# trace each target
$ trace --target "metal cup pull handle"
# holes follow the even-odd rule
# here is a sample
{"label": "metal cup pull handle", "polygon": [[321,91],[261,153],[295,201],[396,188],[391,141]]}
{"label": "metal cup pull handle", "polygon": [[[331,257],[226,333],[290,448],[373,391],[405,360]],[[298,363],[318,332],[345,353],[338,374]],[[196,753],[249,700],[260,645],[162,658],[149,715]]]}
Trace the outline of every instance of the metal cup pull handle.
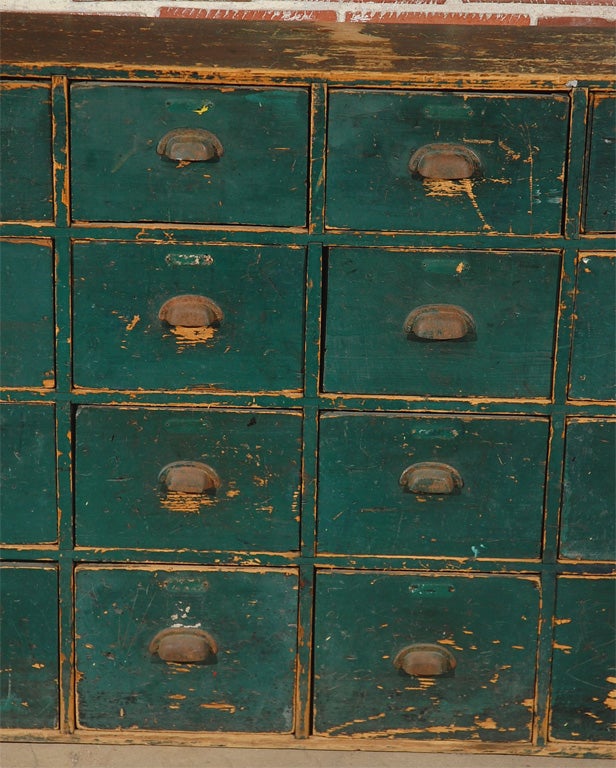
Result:
{"label": "metal cup pull handle", "polygon": [[213,468],[206,464],[195,461],[178,461],[166,465],[159,473],[158,480],[165,490],[190,494],[202,494],[215,491],[222,484],[219,475]]}
{"label": "metal cup pull handle", "polygon": [[409,170],[425,179],[446,180],[458,180],[471,178],[479,175],[481,171],[481,162],[479,156],[465,145],[453,143],[431,143],[423,146],[413,153],[409,162]]}
{"label": "metal cup pull handle", "polygon": [[455,305],[441,304],[431,304],[417,307],[410,312],[404,323],[404,330],[409,339],[418,339],[428,341],[442,341],[471,340],[476,338],[476,326],[473,317],[463,308]]}
{"label": "metal cup pull handle", "polygon": [[210,634],[200,628],[188,627],[173,627],[164,629],[156,634],[149,644],[149,653],[158,655],[160,659],[167,662],[182,663],[203,663],[213,659],[218,650],[216,642]]}
{"label": "metal cup pull handle", "polygon": [[224,155],[224,148],[217,136],[206,130],[198,128],[178,128],[170,131],[161,138],[157,146],[157,153],[172,160],[183,162],[199,162],[216,160]]}
{"label": "metal cup pull handle", "polygon": [[158,316],[160,320],[165,322],[172,326],[193,327],[209,327],[219,325],[223,318],[223,313],[219,306],[212,300],[205,296],[185,294],[176,296],[168,300],[161,306]]}
{"label": "metal cup pull handle", "polygon": [[419,462],[406,468],[401,475],[399,482],[409,492],[421,495],[452,495],[458,493],[464,484],[460,473],[453,467],[447,464],[438,462]]}
{"label": "metal cup pull handle", "polygon": [[457,664],[456,659],[450,651],[437,644],[413,644],[402,649],[396,656],[393,662],[395,667],[403,671],[409,676],[430,677],[444,675],[454,670]]}

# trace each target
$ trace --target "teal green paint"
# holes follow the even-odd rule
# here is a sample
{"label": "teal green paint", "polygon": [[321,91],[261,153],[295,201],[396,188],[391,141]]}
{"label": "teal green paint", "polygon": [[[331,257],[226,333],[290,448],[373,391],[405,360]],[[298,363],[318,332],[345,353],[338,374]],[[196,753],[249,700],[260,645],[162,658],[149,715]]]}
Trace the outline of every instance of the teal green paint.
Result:
{"label": "teal green paint", "polygon": [[595,94],[593,102],[592,121],[587,177],[587,192],[585,214],[585,229],[589,232],[616,232],[616,176],[614,169],[616,162],[616,95]]}

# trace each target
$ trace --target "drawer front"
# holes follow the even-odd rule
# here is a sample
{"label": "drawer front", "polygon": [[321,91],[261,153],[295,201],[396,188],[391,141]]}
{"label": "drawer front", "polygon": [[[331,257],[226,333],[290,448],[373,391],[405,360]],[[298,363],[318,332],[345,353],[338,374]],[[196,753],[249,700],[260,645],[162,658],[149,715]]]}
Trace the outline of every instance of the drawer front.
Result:
{"label": "drawer front", "polygon": [[0,220],[49,220],[53,218],[52,147],[51,93],[50,84],[46,82],[5,80],[0,83],[0,154],[2,161],[0,172],[2,191],[0,198]]}
{"label": "drawer front", "polygon": [[73,250],[74,284],[74,380],[77,386],[119,389],[192,389],[246,391],[299,390],[302,385],[303,353],[304,249],[287,247],[219,246],[163,246],[138,242],[75,242]]}
{"label": "drawer front", "polygon": [[473,558],[538,558],[541,550],[544,486],[549,423],[542,419],[438,417],[372,414],[329,414],[321,417],[320,432],[318,545],[321,552],[375,555],[444,555]]}
{"label": "drawer front", "polygon": [[317,575],[315,659],[315,731],[322,735],[383,736],[389,738],[482,740],[488,742],[529,741],[531,733],[540,588],[537,579],[494,576],[423,575],[370,572],[332,572]]}
{"label": "drawer front", "polygon": [[0,530],[0,540],[5,544],[50,544],[57,541],[58,531],[55,464],[56,455],[54,406],[48,405],[30,405],[1,403],[0,408],[0,472],[2,519]]}
{"label": "drawer front", "polygon": [[595,93],[592,98],[591,134],[588,163],[585,220],[585,232],[616,232],[616,95],[612,93]]}
{"label": "drawer front", "polygon": [[616,256],[606,253],[580,253],[577,262],[576,296],[570,376],[569,395],[571,399],[616,400],[616,328],[614,324],[616,309],[616,298],[614,288],[616,284]]}
{"label": "drawer front", "polygon": [[302,422],[300,413],[256,411],[220,411],[213,409],[179,409],[80,407],[76,416],[76,539],[79,546],[284,552],[298,549],[301,433]]}
{"label": "drawer front", "polygon": [[55,387],[54,360],[53,257],[51,244],[43,241],[9,240],[0,240],[0,387],[40,387],[51,388]]}
{"label": "drawer front", "polygon": [[595,419],[572,419],[567,422],[565,460],[561,520],[560,555],[566,559],[599,560],[610,561],[616,559],[616,543],[614,523],[614,511],[616,507],[616,479],[614,471],[616,464],[616,421]]}
{"label": "drawer front", "polygon": [[75,219],[97,221],[150,221],[285,226],[306,226],[308,135],[308,91],[303,89],[212,88],[181,86],[97,84],[74,84],[71,89],[72,211]]}
{"label": "drawer front", "polygon": [[58,593],[56,569],[51,566],[9,565],[0,565],[0,632],[2,639],[0,647],[0,691],[2,699],[0,711],[1,728],[57,728],[59,719],[58,658],[58,628],[57,613]]}
{"label": "drawer front", "polygon": [[392,230],[536,234],[561,232],[563,186],[569,105],[566,96],[519,96],[391,91],[332,91],[329,101],[327,167],[326,222],[331,227],[365,230]]}
{"label": "drawer front", "polygon": [[555,625],[551,703],[551,738],[555,740],[602,741],[613,741],[616,724],[616,666],[615,662],[616,630],[616,582],[614,578],[561,576],[558,580]]}
{"label": "drawer front", "polygon": [[333,248],[329,256],[324,385],[326,391],[337,392],[437,396],[546,397],[550,396],[560,257],[557,253],[441,252],[418,252],[375,249]]}
{"label": "drawer front", "polygon": [[79,728],[265,732],[291,732],[293,725],[293,699],[296,649],[297,575],[289,570],[238,570],[144,568],[81,566],[76,572],[77,684],[77,712]]}

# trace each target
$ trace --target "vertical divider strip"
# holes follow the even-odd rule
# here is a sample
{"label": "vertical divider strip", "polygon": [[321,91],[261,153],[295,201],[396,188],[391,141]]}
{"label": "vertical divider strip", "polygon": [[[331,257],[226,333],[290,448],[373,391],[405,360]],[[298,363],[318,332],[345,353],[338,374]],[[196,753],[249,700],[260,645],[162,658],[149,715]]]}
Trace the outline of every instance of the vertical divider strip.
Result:
{"label": "vertical divider strip", "polygon": [[54,188],[54,207],[56,227],[67,227],[70,223],[69,196],[68,147],[68,82],[65,76],[52,76],[52,153]]}

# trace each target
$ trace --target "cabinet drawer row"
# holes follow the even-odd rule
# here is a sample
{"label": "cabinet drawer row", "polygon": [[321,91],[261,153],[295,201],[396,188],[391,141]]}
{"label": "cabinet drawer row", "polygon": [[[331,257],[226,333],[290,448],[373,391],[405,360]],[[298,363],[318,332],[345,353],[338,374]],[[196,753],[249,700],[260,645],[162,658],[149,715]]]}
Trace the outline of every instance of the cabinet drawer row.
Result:
{"label": "cabinet drawer row", "polygon": [[[335,571],[317,571],[314,628],[314,733],[332,737],[350,735],[394,738],[477,740],[487,742],[529,742],[533,735],[541,582],[536,576],[389,573]],[[256,732],[293,733],[297,667],[298,575],[294,569],[252,569],[79,565],[75,572],[75,655],[76,721],[78,729]],[[610,740],[614,726],[614,578],[559,576],[557,583],[551,683],[550,737],[554,740]],[[1,570],[2,661],[0,668],[3,728],[57,728],[59,707],[58,672],[57,572],[55,567],[5,564]]]}
{"label": "cabinet drawer row", "polygon": [[[519,94],[434,92],[332,88],[329,93],[326,162],[325,222],[331,228],[390,231],[556,234],[561,232],[570,104],[568,94]],[[310,95],[308,88],[214,87],[108,83],[73,83],[69,91],[72,218],[84,221],[182,222],[226,225],[307,226]],[[6,81],[0,91],[2,110],[3,199],[0,214],[3,220],[50,220],[53,216],[51,89],[47,81]],[[607,140],[613,141],[616,96],[598,92],[591,97],[592,137],[588,147],[585,228],[589,233],[615,230],[613,159]]]}
{"label": "cabinet drawer row", "polygon": [[[546,466],[550,424],[545,418],[343,412],[322,412],[319,424],[317,546],[320,554],[438,556],[492,559],[538,559],[542,550]],[[284,553],[298,551],[302,492],[302,412],[246,409],[80,406],[75,413],[74,456],[74,521],[76,546],[87,547]],[[3,500],[1,540],[8,545],[53,544],[57,538],[54,406],[3,403],[0,407]],[[615,503],[616,420],[571,417],[567,423],[561,522],[560,557],[570,560],[615,560],[612,514]]]}
{"label": "cabinet drawer row", "polygon": [[[551,394],[561,274],[560,252],[468,251],[334,247],[328,250],[325,266],[323,373],[323,392],[428,397],[550,398]],[[124,390],[193,390],[243,392],[300,392],[303,386],[306,264],[304,247],[281,246],[167,245],[106,240],[73,242],[72,272],[72,323],[73,383],[78,388]],[[55,387],[53,248],[49,241],[4,239],[0,244],[1,290],[0,318],[1,350],[0,382],[4,387]],[[607,252],[580,252],[577,261],[569,397],[574,400],[611,400],[616,396],[616,343],[613,322],[616,259]]]}

